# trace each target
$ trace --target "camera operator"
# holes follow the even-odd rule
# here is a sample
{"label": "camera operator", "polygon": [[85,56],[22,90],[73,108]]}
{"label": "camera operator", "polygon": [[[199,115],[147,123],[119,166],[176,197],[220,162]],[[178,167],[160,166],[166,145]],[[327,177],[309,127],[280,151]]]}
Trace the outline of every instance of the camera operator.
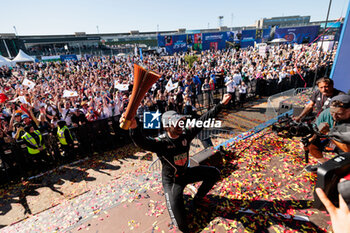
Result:
{"label": "camera operator", "polygon": [[313,93],[310,99],[310,101],[305,107],[301,114],[299,116],[295,117],[295,121],[300,122],[302,118],[309,114],[309,113],[313,111],[314,105],[316,108],[316,116],[318,116],[324,109],[329,108],[331,98],[340,94],[345,94],[339,90],[334,88],[334,83],[332,79],[325,77],[322,78],[318,79],[316,83],[318,87],[318,90]]}
{"label": "camera operator", "polygon": [[[340,125],[346,123],[350,123],[350,95],[339,95],[332,98],[331,101],[330,108],[325,110],[320,114],[316,120],[316,124],[318,127],[321,134],[327,135],[331,129],[335,126]],[[318,136],[314,135],[308,148],[310,154],[318,160],[319,164],[315,165],[309,165],[305,167],[305,170],[309,172],[316,172],[321,163],[328,161],[323,156],[322,152],[327,145],[328,145],[330,141],[335,144],[335,151],[350,152],[350,145],[348,144],[341,143],[335,140],[323,139]]]}

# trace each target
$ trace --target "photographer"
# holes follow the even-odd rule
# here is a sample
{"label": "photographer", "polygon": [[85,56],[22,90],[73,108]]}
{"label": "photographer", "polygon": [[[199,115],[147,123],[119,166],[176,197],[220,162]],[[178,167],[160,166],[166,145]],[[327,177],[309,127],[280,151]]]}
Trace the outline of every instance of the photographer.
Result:
{"label": "photographer", "polygon": [[310,101],[305,107],[301,114],[299,116],[295,117],[295,121],[300,122],[302,118],[309,114],[309,113],[313,111],[314,105],[316,108],[316,116],[318,116],[324,109],[329,108],[329,106],[331,98],[340,94],[345,94],[342,92],[334,88],[334,84],[333,80],[325,77],[318,79],[316,83],[318,90],[313,93],[310,99]]}
{"label": "photographer", "polygon": [[[331,101],[330,107],[322,112],[316,120],[316,124],[318,127],[321,134],[327,135],[334,126],[338,126],[345,123],[350,123],[350,95],[339,95],[332,98]],[[309,165],[304,169],[309,172],[316,172],[321,163],[328,161],[323,156],[322,152],[327,145],[331,142],[335,144],[333,147],[335,151],[350,152],[350,145],[333,140],[323,139],[316,135],[311,139],[311,143],[308,147],[310,154],[318,160],[319,164],[315,165]]]}

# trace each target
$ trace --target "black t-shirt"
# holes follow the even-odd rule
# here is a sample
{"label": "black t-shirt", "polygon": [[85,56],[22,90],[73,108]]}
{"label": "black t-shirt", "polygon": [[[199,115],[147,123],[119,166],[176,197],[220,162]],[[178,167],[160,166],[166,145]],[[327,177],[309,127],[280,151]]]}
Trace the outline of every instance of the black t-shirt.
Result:
{"label": "black t-shirt", "polygon": [[85,115],[82,113],[81,112],[79,116],[78,116],[74,114],[73,114],[71,118],[73,124],[74,123],[76,124],[79,125],[79,123],[83,124],[88,122],[88,120],[87,120]]}
{"label": "black t-shirt", "polygon": [[330,102],[331,98],[340,94],[344,94],[343,92],[337,89],[334,89],[333,92],[332,96],[328,97],[325,96],[318,90],[313,93],[310,99],[315,103],[316,109],[317,114],[318,114],[325,109],[330,107]]}
{"label": "black t-shirt", "polygon": [[158,112],[164,113],[165,111],[165,107],[166,109],[167,104],[165,100],[158,100],[156,101],[157,109],[160,111]]}
{"label": "black t-shirt", "polygon": [[[174,139],[170,138],[166,133],[160,136],[155,138],[149,137],[145,137],[145,134],[143,133],[142,126],[138,123],[139,126],[135,129],[130,129],[130,135],[135,144],[146,150],[156,152],[162,163],[162,174],[169,177],[174,177],[176,173],[179,174],[183,174],[183,173],[187,167],[189,160],[189,154],[190,144],[193,138],[200,132],[202,128],[186,128],[182,134],[178,138]],[[204,121],[217,116],[222,109],[222,105],[218,104],[206,113],[200,117],[200,120]]]}

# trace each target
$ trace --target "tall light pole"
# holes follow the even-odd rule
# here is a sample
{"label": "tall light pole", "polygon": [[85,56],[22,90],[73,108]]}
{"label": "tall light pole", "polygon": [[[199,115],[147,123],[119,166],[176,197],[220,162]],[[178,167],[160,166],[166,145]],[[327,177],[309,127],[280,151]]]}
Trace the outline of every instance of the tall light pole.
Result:
{"label": "tall light pole", "polygon": [[97,30],[97,34],[101,33],[99,31],[99,26],[97,24],[96,28]]}
{"label": "tall light pole", "polygon": [[[321,39],[321,43],[319,52],[318,57],[318,63],[316,67],[315,74],[313,82],[313,88],[315,88],[316,79],[317,77],[318,69],[320,62],[320,55],[323,49],[324,36],[326,35],[323,35]],[[329,1],[329,2],[327,14],[325,24],[324,30],[328,29],[327,28],[328,21],[331,5],[332,4],[332,0]]]}
{"label": "tall light pole", "polygon": [[17,31],[16,26],[13,26],[14,32],[15,30],[15,35],[18,36],[18,32]]}
{"label": "tall light pole", "polygon": [[218,21],[219,27],[222,27],[223,23],[223,20],[224,16],[220,16],[218,17],[219,23]]}

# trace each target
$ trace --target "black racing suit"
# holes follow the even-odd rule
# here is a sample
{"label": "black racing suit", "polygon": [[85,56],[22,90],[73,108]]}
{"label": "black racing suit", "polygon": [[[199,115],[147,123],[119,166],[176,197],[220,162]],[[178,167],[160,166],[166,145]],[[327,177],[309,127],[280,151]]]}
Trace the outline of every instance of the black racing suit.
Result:
{"label": "black racing suit", "polygon": [[[194,137],[199,133],[202,128],[195,128],[185,129],[182,135],[175,139],[170,138],[167,133],[155,138],[150,137],[146,137],[142,134],[142,130],[138,122],[138,126],[136,129],[130,130],[131,137],[135,144],[142,148],[156,153],[162,163],[162,182],[169,214],[174,224],[183,232],[188,232],[188,226],[184,204],[183,191],[186,185],[194,182],[203,181],[195,197],[204,197],[220,178],[220,171],[214,167],[201,165],[194,167],[189,167],[189,154],[190,144]],[[222,110],[222,104],[218,104],[198,119],[202,121],[213,119]]]}

